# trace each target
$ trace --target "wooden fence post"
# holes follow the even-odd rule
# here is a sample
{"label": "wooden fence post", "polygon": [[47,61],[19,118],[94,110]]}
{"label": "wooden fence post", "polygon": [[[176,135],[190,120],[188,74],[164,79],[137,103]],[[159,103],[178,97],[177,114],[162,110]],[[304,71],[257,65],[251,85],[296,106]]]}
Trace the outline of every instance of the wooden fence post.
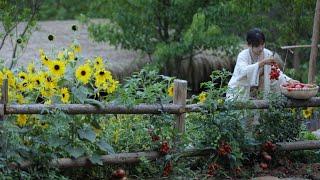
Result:
{"label": "wooden fence post", "polygon": [[0,102],[1,100],[0,105],[0,121],[4,120],[5,115],[5,111],[6,105],[8,101],[8,79],[4,79],[3,82],[1,89],[1,98]]}
{"label": "wooden fence post", "polygon": [[318,52],[318,48],[317,46],[319,38],[320,14],[320,0],[317,0],[316,3],[315,13],[314,17],[313,28],[312,40],[310,57],[309,62],[308,82],[308,83],[312,84],[317,82],[315,82],[316,70],[316,61]]}
{"label": "wooden fence post", "polygon": [[[174,79],[174,91],[173,104],[181,105],[184,106],[186,105],[187,91],[187,81],[183,80],[176,79],[175,81]],[[184,133],[185,131],[185,113],[181,113],[176,115],[176,120],[175,127],[178,131],[180,133]]]}

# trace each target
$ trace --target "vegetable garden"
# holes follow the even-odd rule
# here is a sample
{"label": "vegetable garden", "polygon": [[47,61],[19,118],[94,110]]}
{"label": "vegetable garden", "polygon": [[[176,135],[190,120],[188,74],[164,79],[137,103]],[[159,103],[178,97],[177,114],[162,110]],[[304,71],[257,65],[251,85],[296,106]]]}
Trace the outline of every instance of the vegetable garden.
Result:
{"label": "vegetable garden", "polygon": [[[235,101],[224,99],[231,73],[220,64],[219,67],[211,66],[215,59],[205,59],[204,67],[198,65],[195,56],[207,52],[231,59],[240,48],[240,32],[254,25],[258,25],[267,32],[271,43],[266,45],[275,51],[283,44],[311,43],[305,39],[311,39],[310,30],[313,23],[309,20],[314,14],[315,1],[296,1],[292,2],[278,1],[170,1],[129,1],[95,0],[91,2],[61,1],[21,1],[18,7],[13,1],[1,1],[0,19],[2,26],[0,50],[6,40],[10,38],[13,49],[9,65],[2,62],[0,68],[1,101],[0,106],[0,179],[181,179],[248,179],[264,175],[283,177],[317,178],[319,174],[319,139],[306,126],[308,122],[318,118],[320,98],[316,96],[306,100],[291,99],[281,94],[264,93],[264,100]],[[140,51],[149,58],[149,62],[139,71],[123,79],[116,79],[107,59],[101,56],[85,57],[81,55],[82,47],[76,38],[78,29],[87,26],[93,38],[98,41],[105,41],[120,48]],[[19,56],[26,46],[38,18],[45,20],[53,18],[77,18],[83,23],[81,27],[74,25],[70,28],[75,37],[72,42],[64,47],[54,47],[55,36],[49,32],[47,41],[52,44],[50,50],[39,49],[38,56],[24,66],[19,66]],[[306,83],[306,62],[297,62],[310,54],[308,50],[288,56],[296,61],[287,63],[286,73]],[[273,73],[263,75],[269,80],[278,78],[281,67],[275,65],[269,69]],[[246,121],[259,113],[259,123],[247,127]],[[302,83],[286,87],[292,90],[310,86]],[[91,22],[89,18],[105,18],[106,24]],[[314,50],[317,44],[316,38],[312,38],[312,56],[315,61]],[[17,26],[22,22],[26,22],[22,32],[17,31]],[[311,82],[316,82],[320,78],[313,73]],[[234,28],[234,24],[240,19],[243,23]],[[281,16],[283,11],[287,12],[291,15]],[[296,66],[301,63],[301,71]],[[287,28],[294,23],[294,28]],[[314,63],[312,69],[318,68]],[[200,78],[203,83],[197,84]],[[87,12],[78,16],[79,12]]]}

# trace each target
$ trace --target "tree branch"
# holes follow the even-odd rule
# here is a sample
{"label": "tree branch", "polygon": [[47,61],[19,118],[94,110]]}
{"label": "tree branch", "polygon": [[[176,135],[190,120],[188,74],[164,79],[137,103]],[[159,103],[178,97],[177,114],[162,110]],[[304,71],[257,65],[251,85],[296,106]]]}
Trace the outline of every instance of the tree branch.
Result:
{"label": "tree branch", "polygon": [[7,30],[5,35],[4,35],[2,40],[1,41],[0,46],[0,50],[1,50],[4,44],[5,40],[10,33],[18,24],[17,22],[15,25],[11,27],[8,31]]}
{"label": "tree branch", "polygon": [[[40,7],[39,1],[37,0],[36,0],[34,4],[32,9],[33,9],[32,13],[23,31],[20,35],[20,37],[23,37],[26,33],[27,31],[30,27],[31,22],[34,20],[35,16],[38,11]],[[15,44],[12,55],[12,59],[10,64],[9,69],[12,69],[13,65],[13,61],[15,57],[16,59],[16,55],[18,44],[16,41]]]}

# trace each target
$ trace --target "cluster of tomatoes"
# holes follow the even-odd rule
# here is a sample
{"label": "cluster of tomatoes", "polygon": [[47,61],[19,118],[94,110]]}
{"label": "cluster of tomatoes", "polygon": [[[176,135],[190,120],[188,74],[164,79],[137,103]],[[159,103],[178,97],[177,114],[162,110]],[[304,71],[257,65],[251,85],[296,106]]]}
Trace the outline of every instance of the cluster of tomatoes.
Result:
{"label": "cluster of tomatoes", "polygon": [[232,148],[231,147],[228,143],[222,142],[219,147],[218,150],[218,155],[223,156],[224,156],[231,153],[232,152]]}
{"label": "cluster of tomatoes", "polygon": [[170,161],[167,163],[166,164],[164,168],[163,173],[162,175],[166,177],[166,176],[170,176],[169,175],[172,170],[173,166],[172,167],[172,162]]}
{"label": "cluster of tomatoes", "polygon": [[113,172],[111,176],[111,179],[114,179],[117,180],[115,179],[120,180],[126,180],[127,179],[126,175],[125,170],[122,169],[120,168],[114,171]]}
{"label": "cluster of tomatoes", "polygon": [[288,91],[293,91],[291,90],[306,88],[304,89],[311,88],[314,86],[310,84],[299,83],[301,82],[298,83],[291,83],[283,84],[282,86],[286,88],[287,88]]}
{"label": "cluster of tomatoes", "polygon": [[266,141],[262,146],[261,157],[262,155],[262,160],[259,166],[260,166],[260,168],[264,170],[268,168],[268,164],[272,159],[272,157],[268,154],[274,152],[276,148],[276,145],[274,144],[270,141]]}
{"label": "cluster of tomatoes", "polygon": [[148,131],[148,132],[151,137],[152,142],[155,142],[160,140],[160,136],[156,135],[156,133],[155,133],[153,128],[149,128]]}
{"label": "cluster of tomatoes", "polygon": [[275,63],[274,62],[271,66],[271,71],[269,75],[270,75],[270,80],[278,80],[280,75],[280,71],[279,66]]}
{"label": "cluster of tomatoes", "polygon": [[216,163],[212,163],[208,165],[208,170],[207,175],[210,176],[214,176],[219,168],[220,168],[220,165]]}
{"label": "cluster of tomatoes", "polygon": [[169,153],[170,149],[169,144],[167,141],[163,141],[160,147],[160,151],[159,149],[160,154],[164,155]]}
{"label": "cluster of tomatoes", "polygon": [[[159,149],[159,152],[161,155],[165,155],[169,153],[170,149],[170,147],[168,141],[162,141]],[[163,173],[162,175],[166,177],[167,176],[169,176],[170,172],[171,172],[173,167],[172,166],[172,162],[170,161],[168,162],[167,162],[164,168]],[[159,136],[155,133],[153,128],[149,128],[148,131],[148,132],[151,137],[152,142],[156,142],[160,140],[160,136]]]}

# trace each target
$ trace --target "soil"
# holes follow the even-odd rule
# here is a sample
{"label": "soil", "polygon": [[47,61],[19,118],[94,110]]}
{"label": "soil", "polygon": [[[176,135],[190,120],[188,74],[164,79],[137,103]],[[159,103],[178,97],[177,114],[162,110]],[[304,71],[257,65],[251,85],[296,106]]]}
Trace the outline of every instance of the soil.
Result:
{"label": "soil", "polygon": [[255,179],[259,180],[274,179],[309,179],[320,180],[320,163],[307,164],[301,163],[293,163],[293,164],[270,169],[262,170],[258,171]]}

